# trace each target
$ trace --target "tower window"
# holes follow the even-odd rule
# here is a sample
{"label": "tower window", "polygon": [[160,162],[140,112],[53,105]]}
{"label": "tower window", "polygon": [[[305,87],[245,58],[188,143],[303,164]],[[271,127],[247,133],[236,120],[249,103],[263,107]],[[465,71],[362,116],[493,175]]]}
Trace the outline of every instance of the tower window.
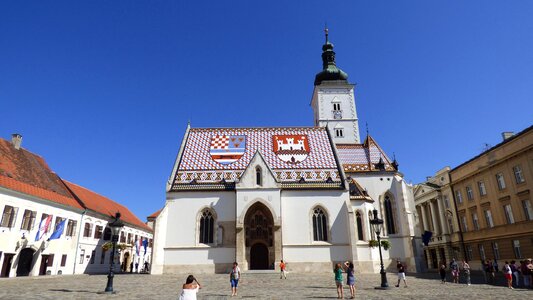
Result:
{"label": "tower window", "polygon": [[335,133],[336,137],[344,137],[343,129],[341,128],[337,128],[339,129],[335,129]]}
{"label": "tower window", "polygon": [[341,109],[340,103],[333,103],[333,110],[336,111],[340,111]]}

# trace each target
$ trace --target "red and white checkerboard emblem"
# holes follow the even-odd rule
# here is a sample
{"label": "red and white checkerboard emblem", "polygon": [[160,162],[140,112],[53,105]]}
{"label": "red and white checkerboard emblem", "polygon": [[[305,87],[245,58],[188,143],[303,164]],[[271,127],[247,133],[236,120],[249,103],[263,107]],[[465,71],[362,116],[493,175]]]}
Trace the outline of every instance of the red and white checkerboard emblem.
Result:
{"label": "red and white checkerboard emblem", "polygon": [[216,135],[211,138],[210,151],[210,155],[213,160],[221,164],[230,164],[240,159],[244,154],[246,150],[246,136],[242,135],[237,136],[235,135]]}

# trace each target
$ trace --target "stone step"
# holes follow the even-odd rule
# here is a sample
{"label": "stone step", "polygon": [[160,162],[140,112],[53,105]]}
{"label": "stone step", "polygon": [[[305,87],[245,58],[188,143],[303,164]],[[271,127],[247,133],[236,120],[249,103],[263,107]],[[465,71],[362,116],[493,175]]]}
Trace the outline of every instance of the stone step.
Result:
{"label": "stone step", "polygon": [[280,272],[275,270],[270,269],[266,269],[264,270],[250,270],[242,271],[243,274],[276,274]]}

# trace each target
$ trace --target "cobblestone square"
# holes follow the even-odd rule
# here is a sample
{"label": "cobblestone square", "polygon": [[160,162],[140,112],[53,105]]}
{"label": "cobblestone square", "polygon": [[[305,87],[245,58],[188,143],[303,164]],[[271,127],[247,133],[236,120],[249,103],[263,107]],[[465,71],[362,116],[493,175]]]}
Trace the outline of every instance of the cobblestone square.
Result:
{"label": "cobblestone square", "polygon": [[[86,275],[10,278],[0,280],[0,299],[177,299],[182,283],[187,275],[156,275],[120,274],[115,276],[114,289],[119,292],[114,295],[98,294],[105,289],[107,279],[105,275]],[[533,290],[516,289],[510,290],[501,285],[493,286],[480,283],[483,278],[474,278],[472,286],[468,286],[464,284],[440,284],[436,274],[424,274],[424,278],[412,276],[407,277],[408,287],[395,288],[396,278],[395,274],[389,274],[388,279],[392,289],[383,291],[374,289],[379,283],[379,274],[359,274],[356,280],[356,299],[448,299],[452,297],[456,299],[529,299],[533,298]],[[236,299],[335,299],[337,296],[332,274],[297,274],[289,273],[288,280],[280,280],[278,274],[243,274]],[[198,299],[230,299],[229,276],[221,274],[214,275],[199,275],[198,279],[203,286],[198,295]],[[349,289],[345,287],[345,298],[349,298]]]}

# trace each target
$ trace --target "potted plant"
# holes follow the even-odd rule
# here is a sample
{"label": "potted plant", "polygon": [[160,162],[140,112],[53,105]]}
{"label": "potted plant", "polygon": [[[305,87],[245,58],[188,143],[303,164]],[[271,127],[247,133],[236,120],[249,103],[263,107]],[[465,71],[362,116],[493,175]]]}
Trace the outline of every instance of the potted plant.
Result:
{"label": "potted plant", "polygon": [[379,244],[377,240],[369,240],[369,246],[370,248],[374,248],[379,246]]}
{"label": "potted plant", "polygon": [[382,240],[381,243],[382,248],[385,250],[389,250],[391,247],[391,243],[387,240]]}

